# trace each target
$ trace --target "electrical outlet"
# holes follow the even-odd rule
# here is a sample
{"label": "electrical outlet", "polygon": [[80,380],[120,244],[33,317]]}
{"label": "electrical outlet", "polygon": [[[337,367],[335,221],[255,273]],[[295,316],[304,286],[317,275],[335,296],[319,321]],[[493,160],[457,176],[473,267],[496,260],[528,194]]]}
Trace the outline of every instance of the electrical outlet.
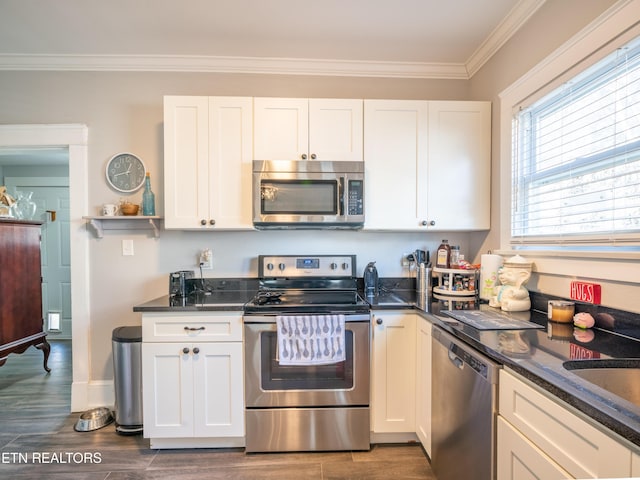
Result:
{"label": "electrical outlet", "polygon": [[410,262],[408,258],[410,254],[408,253],[403,253],[402,256],[401,261],[401,265],[405,267],[409,267],[410,266]]}
{"label": "electrical outlet", "polygon": [[200,252],[199,259],[199,264],[200,268],[205,269],[213,269],[213,254],[212,249],[206,248]]}

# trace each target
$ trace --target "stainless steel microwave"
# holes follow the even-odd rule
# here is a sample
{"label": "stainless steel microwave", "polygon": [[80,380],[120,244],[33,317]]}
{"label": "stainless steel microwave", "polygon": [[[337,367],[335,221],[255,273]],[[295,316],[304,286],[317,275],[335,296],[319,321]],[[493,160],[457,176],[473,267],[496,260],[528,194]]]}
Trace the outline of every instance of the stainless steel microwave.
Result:
{"label": "stainless steel microwave", "polygon": [[364,223],[364,162],[292,161],[263,161],[255,160],[253,164],[253,223],[257,229],[278,228],[335,228],[354,229],[361,228]]}

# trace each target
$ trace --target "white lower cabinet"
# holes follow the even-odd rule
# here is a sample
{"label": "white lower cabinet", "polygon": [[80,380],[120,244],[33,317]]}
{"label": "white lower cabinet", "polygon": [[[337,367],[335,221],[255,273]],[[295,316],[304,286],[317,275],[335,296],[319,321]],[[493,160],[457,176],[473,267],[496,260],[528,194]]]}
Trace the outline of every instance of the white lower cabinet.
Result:
{"label": "white lower cabinet", "polygon": [[417,316],[416,323],[416,433],[425,450],[430,457],[431,453],[431,417],[432,361],[431,357],[432,351],[432,323]]}
{"label": "white lower cabinet", "polygon": [[151,448],[208,447],[244,446],[244,419],[242,318],[240,314],[210,312],[205,315],[199,314],[143,314],[143,332],[142,355],[144,429],[144,436],[151,439]]}
{"label": "white lower cabinet", "polygon": [[500,373],[499,390],[499,409],[497,443],[497,480],[572,478],[625,478],[631,475],[632,453],[629,448],[576,414],[557,399],[504,368]]}
{"label": "white lower cabinet", "polygon": [[404,311],[375,311],[372,316],[373,353],[372,370],[372,429],[374,433],[396,433],[415,432],[416,368],[416,314]]}

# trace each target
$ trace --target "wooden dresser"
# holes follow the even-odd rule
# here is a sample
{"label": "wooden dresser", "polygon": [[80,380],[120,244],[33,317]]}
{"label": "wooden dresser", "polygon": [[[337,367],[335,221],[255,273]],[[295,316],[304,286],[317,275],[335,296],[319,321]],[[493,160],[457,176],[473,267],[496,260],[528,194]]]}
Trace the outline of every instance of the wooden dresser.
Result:
{"label": "wooden dresser", "polygon": [[0,219],[0,366],[4,365],[9,354],[14,353],[22,353],[32,345],[44,352],[44,368],[48,373],[50,369],[47,365],[50,349],[43,327],[42,302],[41,253],[40,247],[41,239],[41,222],[6,219]]}

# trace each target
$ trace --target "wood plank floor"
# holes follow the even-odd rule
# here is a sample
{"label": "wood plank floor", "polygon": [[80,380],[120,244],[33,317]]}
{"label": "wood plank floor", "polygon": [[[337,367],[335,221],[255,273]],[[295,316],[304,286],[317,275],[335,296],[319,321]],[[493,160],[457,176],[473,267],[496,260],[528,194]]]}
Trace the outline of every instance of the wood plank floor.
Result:
{"label": "wood plank floor", "polygon": [[71,342],[57,341],[53,343],[49,362],[52,372],[47,375],[42,367],[43,353],[31,347],[23,355],[11,355],[0,371],[0,478],[23,479],[141,480],[146,479],[198,480],[209,479],[241,480],[248,479],[315,479],[435,479],[426,456],[420,445],[375,445],[370,452],[336,452],[247,454],[241,449],[207,449],[151,450],[147,440],[140,436],[123,436],[116,434],[114,424],[92,432],[76,432],[73,427],[80,414],[70,414],[71,366]]}

